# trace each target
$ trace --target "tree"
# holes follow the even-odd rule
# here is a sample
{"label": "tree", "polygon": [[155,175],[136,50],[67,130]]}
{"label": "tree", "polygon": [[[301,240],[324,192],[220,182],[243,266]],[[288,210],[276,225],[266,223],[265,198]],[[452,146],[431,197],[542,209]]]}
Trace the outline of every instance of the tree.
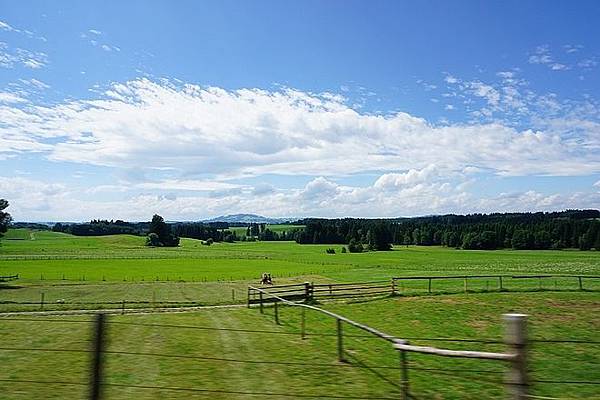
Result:
{"label": "tree", "polygon": [[8,227],[8,226],[12,220],[12,218],[10,214],[4,211],[9,205],[8,201],[4,199],[0,199],[0,236],[7,231]]}
{"label": "tree", "polygon": [[146,246],[150,246],[157,247],[161,246],[161,243],[157,234],[152,232],[153,233],[149,233],[146,239]]}
{"label": "tree", "polygon": [[179,237],[171,233],[171,227],[165,223],[163,218],[159,215],[155,214],[152,219],[149,229],[148,233],[149,239],[148,237],[147,245],[153,245],[148,243],[154,239],[150,239],[150,234],[157,234],[159,246],[172,247],[177,247],[180,241]]}

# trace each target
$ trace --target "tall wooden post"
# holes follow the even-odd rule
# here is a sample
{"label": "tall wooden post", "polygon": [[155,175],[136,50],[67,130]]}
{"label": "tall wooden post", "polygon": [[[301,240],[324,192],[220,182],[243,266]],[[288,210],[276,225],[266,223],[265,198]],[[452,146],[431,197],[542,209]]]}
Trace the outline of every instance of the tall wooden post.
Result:
{"label": "tall wooden post", "polygon": [[508,398],[512,400],[525,400],[528,396],[527,356],[527,316],[523,314],[504,314],[505,330],[505,342],[508,346],[512,354],[515,354],[515,359],[511,361],[511,365],[505,379]]}
{"label": "tall wooden post", "polygon": [[275,300],[274,305],[274,315],[276,323],[277,324],[279,325],[280,324],[279,319],[278,304],[277,300]]}
{"label": "tall wooden post", "polygon": [[430,277],[428,280],[428,293],[431,293],[431,286],[432,280]]}
{"label": "tall wooden post", "polygon": [[583,290],[582,278],[580,275],[578,278],[579,286],[579,290]]}
{"label": "tall wooden post", "polygon": [[102,355],[104,350],[105,340],[105,315],[100,313],[101,314],[96,314],[94,325],[94,335],[92,345],[93,345],[92,354],[92,366],[90,388],[90,400],[97,400],[101,399],[102,380],[103,376],[102,371],[102,363],[103,359]]}
{"label": "tall wooden post", "polygon": [[44,303],[45,293],[43,292],[41,292],[41,296],[40,309],[43,310],[44,308]]}
{"label": "tall wooden post", "polygon": [[260,311],[262,313],[264,313],[263,304],[263,293],[261,292],[259,292]]}
{"label": "tall wooden post", "polygon": [[337,343],[338,357],[338,361],[342,362],[344,361],[343,350],[343,338],[342,323],[341,319],[337,318],[336,320],[337,330]]}
{"label": "tall wooden post", "polygon": [[[409,400],[409,387],[408,368],[407,351],[400,351],[401,376],[401,388],[402,400]],[[409,343],[403,340],[404,344],[408,344]]]}
{"label": "tall wooden post", "polygon": [[499,290],[502,291],[503,289],[503,282],[502,278],[503,280],[502,276],[499,276]]}
{"label": "tall wooden post", "polygon": [[465,275],[464,280],[464,292],[467,293],[468,289],[467,279],[468,279]]}
{"label": "tall wooden post", "polygon": [[251,289],[249,288],[248,287],[247,298],[247,308],[250,308],[250,295],[251,297],[250,293]]}

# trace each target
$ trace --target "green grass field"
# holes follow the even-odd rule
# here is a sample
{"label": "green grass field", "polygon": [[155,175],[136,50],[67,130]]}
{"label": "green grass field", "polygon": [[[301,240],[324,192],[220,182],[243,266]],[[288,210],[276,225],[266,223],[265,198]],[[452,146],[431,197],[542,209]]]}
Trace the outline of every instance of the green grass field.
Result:
{"label": "green grass field", "polygon": [[[245,302],[247,284],[256,283],[262,272],[272,272],[276,283],[301,282],[348,282],[388,279],[394,276],[539,273],[600,275],[600,252],[562,251],[467,251],[428,247],[398,247],[390,252],[326,255],[327,245],[300,245],[290,242],[217,243],[208,247],[195,240],[183,239],[180,248],[144,248],[144,238],[124,235],[101,237],[77,237],[53,232],[10,230],[7,234],[23,239],[0,241],[0,276],[18,273],[21,279],[0,284],[0,312],[39,310],[42,292],[46,303],[44,310],[118,308],[124,299],[130,307],[168,306],[238,304]],[[336,362],[335,321],[318,314],[307,312],[308,340],[299,339],[300,314],[296,308],[281,307],[281,325],[275,325],[271,307],[262,316],[256,308],[208,309],[191,313],[111,316],[109,327],[109,351],[107,362],[108,398],[290,398],[284,394],[347,396],[367,398],[399,398],[398,355],[383,341],[351,336],[364,334],[346,326],[345,350],[350,363]],[[460,349],[502,351],[502,344],[427,341],[433,337],[502,340],[501,313],[520,312],[530,314],[530,335],[537,339],[571,339],[600,342],[600,280],[585,280],[585,291],[579,291],[576,280],[559,278],[540,282],[532,280],[505,283],[510,292],[496,292],[496,280],[472,279],[469,294],[462,293],[462,281],[434,280],[434,295],[428,295],[425,281],[403,282],[400,290],[406,295],[375,300],[325,303],[321,306],[399,337],[410,338],[412,343]],[[0,315],[0,380],[67,381],[73,385],[3,382],[0,399],[85,398],[89,360],[88,348],[91,323],[68,322],[91,317],[25,317]],[[411,387],[416,398],[451,399],[501,398],[503,365],[493,362],[467,361],[412,354]],[[599,382],[600,345],[596,344],[535,342],[531,351],[532,376],[537,380]],[[535,383],[534,395],[549,397],[600,398],[598,385]],[[203,389],[210,392],[134,388],[114,385],[154,386]],[[197,327],[223,328],[235,330],[204,330]],[[248,329],[281,333],[252,333]],[[176,328],[171,325],[188,325],[196,328]],[[48,352],[34,349],[72,350]],[[252,392],[279,395],[248,395]],[[158,324],[164,327],[129,324]],[[31,349],[18,352],[7,348]]]}

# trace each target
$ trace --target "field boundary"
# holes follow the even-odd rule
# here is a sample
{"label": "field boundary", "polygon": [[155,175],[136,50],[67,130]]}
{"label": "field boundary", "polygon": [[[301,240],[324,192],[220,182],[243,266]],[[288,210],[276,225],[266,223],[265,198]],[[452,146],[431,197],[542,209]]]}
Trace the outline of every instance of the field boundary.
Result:
{"label": "field boundary", "polygon": [[[265,286],[270,290],[266,291],[248,285],[247,305],[277,302],[284,300],[295,301],[309,301],[330,300],[352,298],[363,298],[387,296],[409,296],[421,293],[432,294],[440,294],[469,293],[553,290],[551,286],[547,285],[544,290],[543,280],[555,279],[554,289],[558,290],[558,280],[573,280],[577,285],[577,289],[570,289],[582,291],[591,289],[585,289],[584,284],[586,279],[600,279],[600,276],[592,275],[564,275],[537,274],[533,275],[468,275],[392,277],[391,279],[352,283],[335,283],[317,284],[310,282],[296,284]],[[442,280],[463,280],[463,291],[451,291],[445,290],[434,292],[432,282]],[[529,287],[509,288],[506,284],[508,280],[523,282],[527,280],[536,280],[538,284],[536,288]],[[427,285],[426,289],[422,288],[417,288],[415,293],[409,291],[401,285],[405,281],[424,281]],[[477,290],[469,287],[469,281],[485,279],[486,288]],[[496,287],[490,288],[489,283],[490,279],[498,283]]]}

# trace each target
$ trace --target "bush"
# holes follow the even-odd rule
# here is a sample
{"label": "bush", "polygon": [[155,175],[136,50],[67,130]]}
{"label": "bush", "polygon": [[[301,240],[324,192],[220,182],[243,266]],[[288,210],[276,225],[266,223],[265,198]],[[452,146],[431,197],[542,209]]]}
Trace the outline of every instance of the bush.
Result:
{"label": "bush", "polygon": [[347,253],[347,251],[346,247],[342,247],[341,249],[341,253]]}
{"label": "bush", "polygon": [[348,247],[348,251],[351,253],[362,253],[364,250],[362,243],[358,242],[354,239],[352,239],[349,244]]}
{"label": "bush", "polygon": [[161,241],[160,243],[159,236],[155,233],[149,233],[146,239],[146,246],[150,246],[157,247],[161,246]]}
{"label": "bush", "polygon": [[326,251],[327,254],[333,254],[337,253],[335,251],[335,249],[331,248],[327,248]]}

